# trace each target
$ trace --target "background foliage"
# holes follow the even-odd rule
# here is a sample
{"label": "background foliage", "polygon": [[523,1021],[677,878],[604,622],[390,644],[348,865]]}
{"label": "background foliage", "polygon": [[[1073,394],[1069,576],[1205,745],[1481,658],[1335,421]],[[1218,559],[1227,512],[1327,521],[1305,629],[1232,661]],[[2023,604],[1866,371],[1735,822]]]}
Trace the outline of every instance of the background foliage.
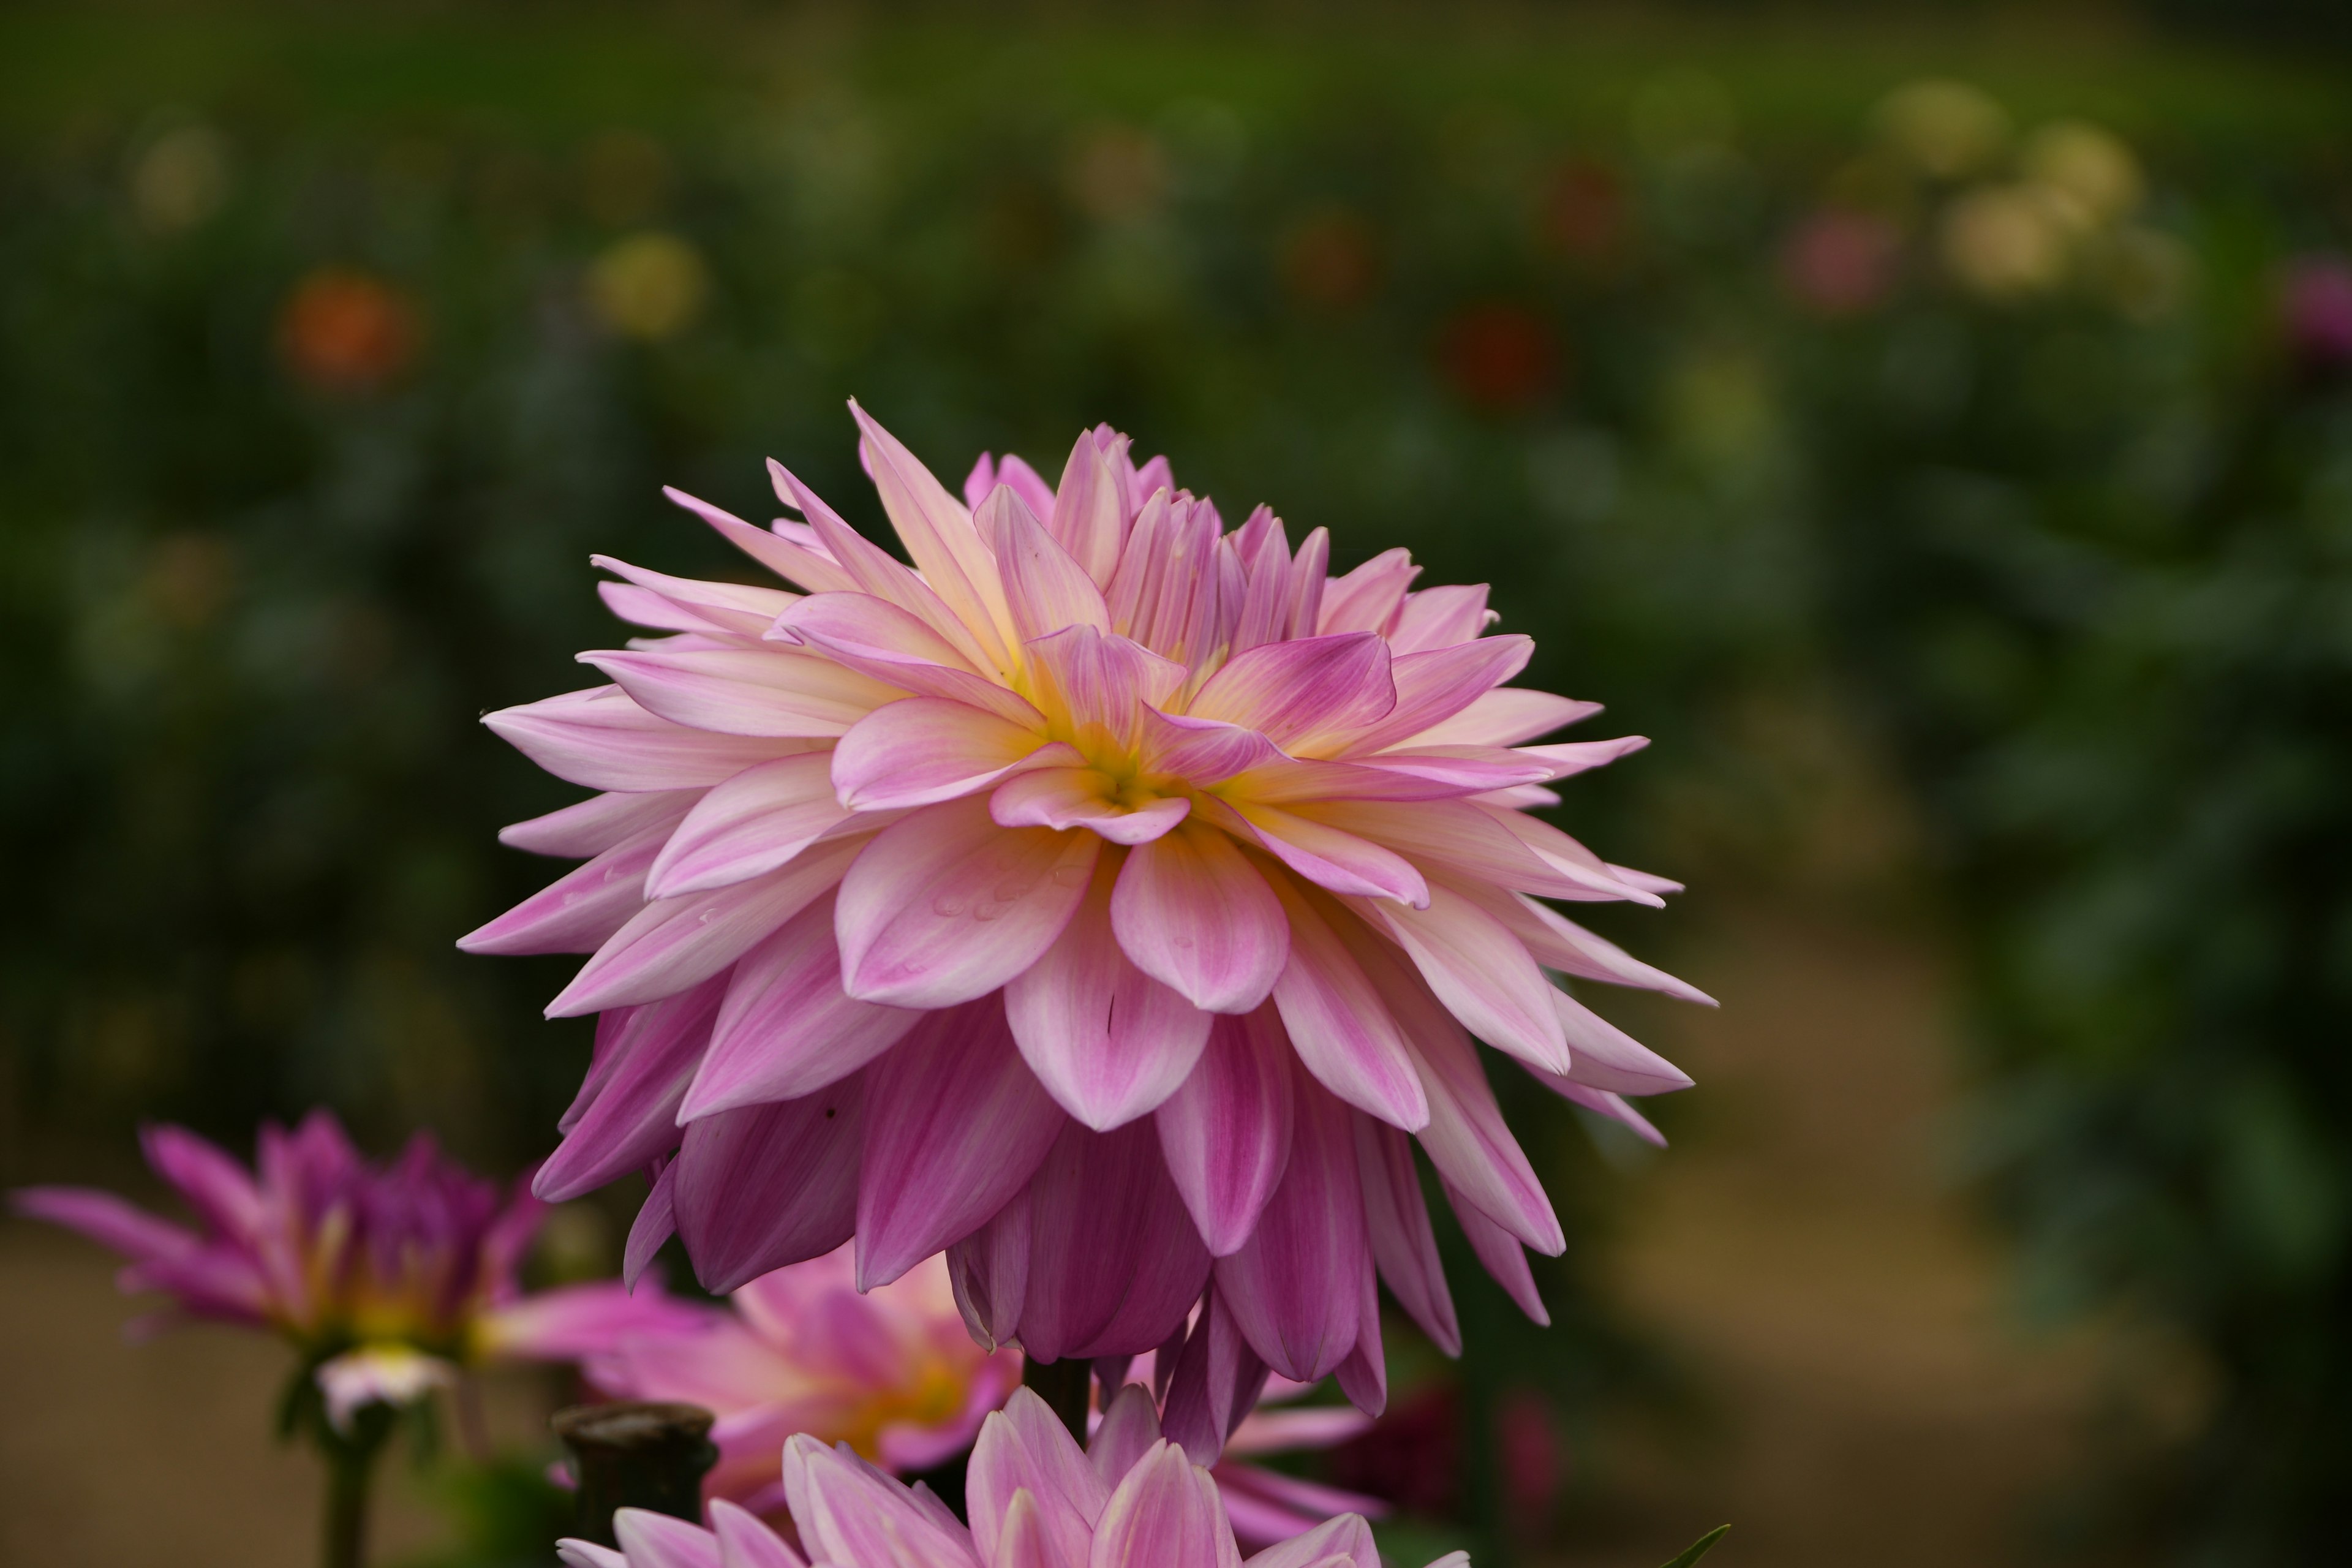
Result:
{"label": "background foliage", "polygon": [[[59,12],[0,23],[0,799],[16,885],[0,959],[1,1174],[48,1173],[158,1114],[241,1142],[256,1118],[331,1101],[381,1141],[420,1122],[494,1164],[536,1158],[585,1056],[585,1030],[537,1020],[562,961],[478,963],[449,945],[544,874],[492,836],[564,795],[470,722],[477,712],[588,682],[568,658],[614,637],[590,593],[592,551],[688,574],[735,570],[709,536],[656,500],[663,481],[764,517],[761,458],[782,456],[856,521],[875,522],[840,401],[853,391],[946,474],[983,447],[1053,460],[1082,423],[1108,417],[1232,509],[1268,499],[1295,527],[1331,526],[1343,563],[1403,543],[1442,581],[1492,581],[1507,625],[1540,638],[1536,684],[1600,698],[1657,750],[1577,789],[1564,820],[1634,864],[1781,866],[1815,821],[1794,713],[1828,694],[1905,768],[1969,953],[1979,1016],[1979,1167],[2042,1304],[2127,1308],[2186,1335],[2222,1392],[2141,1528],[2215,1562],[2308,1562],[2346,1472],[2352,1096],[2335,1027],[2352,982],[2345,779],[2352,546],[2352,286],[2325,283],[2351,213],[2345,100],[2325,74],[2149,45],[1689,25],[1272,21],[986,29],[965,22],[483,17],[319,25],[289,16],[121,20]],[[1562,1331],[1486,1336],[1465,1387],[1488,1415],[1500,1367],[1531,1367],[1572,1417],[1654,1379],[1621,1337],[1577,1247],[1545,1279]],[[1589,1239],[1611,1180],[1574,1127],[1542,1139]]]}

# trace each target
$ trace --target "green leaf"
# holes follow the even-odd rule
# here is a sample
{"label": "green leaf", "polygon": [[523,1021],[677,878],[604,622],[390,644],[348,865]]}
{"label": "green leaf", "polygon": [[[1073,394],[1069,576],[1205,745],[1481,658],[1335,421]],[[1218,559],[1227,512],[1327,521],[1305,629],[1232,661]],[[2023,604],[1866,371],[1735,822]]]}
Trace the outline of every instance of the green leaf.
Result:
{"label": "green leaf", "polygon": [[1689,1547],[1664,1564],[1662,1568],[1693,1568],[1730,1529],[1728,1523],[1717,1527],[1702,1536]]}

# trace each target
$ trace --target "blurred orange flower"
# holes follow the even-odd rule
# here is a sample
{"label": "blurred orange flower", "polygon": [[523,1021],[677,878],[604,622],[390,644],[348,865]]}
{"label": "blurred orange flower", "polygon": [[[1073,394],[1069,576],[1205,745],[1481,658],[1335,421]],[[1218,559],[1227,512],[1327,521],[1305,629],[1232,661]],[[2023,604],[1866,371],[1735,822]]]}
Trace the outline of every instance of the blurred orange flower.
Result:
{"label": "blurred orange flower", "polygon": [[1488,413],[1507,413],[1533,405],[1556,385],[1560,373],[1560,354],[1549,323],[1527,307],[1506,300],[1469,305],[1454,312],[1441,327],[1436,346],[1439,366],[1447,382],[1470,404]]}
{"label": "blurred orange flower", "polygon": [[1346,310],[1365,303],[1379,287],[1380,265],[1371,227],[1359,216],[1342,206],[1324,207],[1299,222],[1285,238],[1280,259],[1281,277],[1287,293],[1301,303],[1328,310]]}
{"label": "blurred orange flower", "polygon": [[1545,237],[1550,245],[1573,260],[1597,266],[1617,260],[1628,237],[1629,216],[1622,186],[1617,175],[1601,163],[1579,159],[1565,163],[1554,173],[1546,194],[1541,220]]}
{"label": "blurred orange flower", "polygon": [[290,374],[314,390],[335,395],[359,395],[379,390],[412,364],[421,345],[421,322],[414,304],[391,286],[363,270],[331,267],[313,269],[294,289],[279,312],[277,335],[279,353]]}

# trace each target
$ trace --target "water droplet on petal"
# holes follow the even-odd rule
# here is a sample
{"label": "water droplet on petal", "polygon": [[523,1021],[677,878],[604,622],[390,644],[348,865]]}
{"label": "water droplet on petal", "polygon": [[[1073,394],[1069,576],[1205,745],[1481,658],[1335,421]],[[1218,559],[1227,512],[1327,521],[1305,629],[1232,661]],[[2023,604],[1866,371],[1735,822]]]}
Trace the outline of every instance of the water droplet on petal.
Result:
{"label": "water droplet on petal", "polygon": [[941,895],[934,900],[931,906],[935,913],[944,918],[952,919],[961,916],[966,912],[968,906],[963,900],[949,895]]}
{"label": "water droplet on petal", "polygon": [[1090,874],[1088,868],[1074,865],[1065,864],[1054,868],[1050,874],[1050,879],[1060,886],[1067,888],[1081,885]]}
{"label": "water droplet on petal", "polygon": [[985,902],[974,907],[972,916],[975,921],[982,922],[992,921],[1003,914],[1010,906],[1004,903]]}

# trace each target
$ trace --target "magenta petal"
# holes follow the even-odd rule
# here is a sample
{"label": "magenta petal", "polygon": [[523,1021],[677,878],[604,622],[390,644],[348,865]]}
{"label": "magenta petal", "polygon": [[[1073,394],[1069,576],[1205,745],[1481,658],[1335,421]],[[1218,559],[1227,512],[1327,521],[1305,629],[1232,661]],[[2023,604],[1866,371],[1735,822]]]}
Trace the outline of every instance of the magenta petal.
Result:
{"label": "magenta petal", "polygon": [[1432,887],[1430,907],[1422,910],[1384,903],[1369,905],[1366,910],[1395,937],[1445,1007],[1479,1038],[1541,1069],[1566,1071],[1570,1061],[1569,1044],[1555,1001],[1561,998],[1510,929],[1441,884]]}
{"label": "magenta petal", "polygon": [[973,1543],[982,1562],[993,1565],[1001,1535],[1016,1495],[1027,1491],[1043,1510],[1045,1529],[1065,1562],[1086,1563],[1091,1530],[1101,1516],[1110,1490],[1044,1401],[1024,1387],[1014,1392],[1003,1407],[986,1417],[967,1468],[967,1498]]}
{"label": "magenta petal", "polygon": [[676,1232],[675,1194],[677,1163],[674,1159],[664,1165],[633,1222],[625,1245],[622,1275],[624,1283],[633,1290],[661,1248]]}
{"label": "magenta petal", "polygon": [[1212,1288],[1195,1321],[1174,1354],[1161,1351],[1161,1364],[1169,1368],[1163,1423],[1169,1440],[1181,1446],[1194,1464],[1214,1464],[1230,1436],[1257,1400],[1269,1374],[1266,1365],[1243,1335],[1218,1289]]}
{"label": "magenta petal", "polygon": [[842,800],[856,810],[877,810],[926,805],[982,791],[1021,767],[1074,766],[1083,760],[1069,747],[1048,742],[1042,731],[961,703],[936,698],[912,698],[877,709],[846,734],[832,756],[833,782]]}
{"label": "magenta petal", "polygon": [[1248,1568],[1311,1568],[1328,1563],[1338,1568],[1381,1568],[1381,1562],[1370,1528],[1363,1518],[1348,1513],[1330,1519],[1313,1529],[1263,1550],[1247,1560]]}
{"label": "magenta petal", "polygon": [[1516,635],[1486,638],[1439,650],[1399,655],[1391,663],[1391,673],[1398,697],[1394,707],[1376,722],[1348,737],[1347,749],[1351,752],[1380,752],[1412,742],[1471,707],[1480,697],[1519,672],[1533,655],[1533,639]]}
{"label": "magenta petal", "polygon": [[1423,994],[1416,999],[1408,985],[1391,987],[1390,1003],[1404,1012],[1412,1051],[1426,1088],[1431,1117],[1420,1142],[1448,1184],[1528,1245],[1554,1257],[1565,1248],[1564,1236],[1542,1187],[1505,1121],[1474,1047],[1456,1023]]}
{"label": "magenta petal", "polygon": [[986,800],[974,798],[927,807],[886,829],[868,845],[844,878],[835,913],[846,991],[863,1000],[912,1007],[944,1007],[990,993],[1034,963],[1061,933],[1087,888],[1101,841],[1090,834],[1001,828],[989,817]]}
{"label": "magenta petal", "polygon": [[1410,1136],[1360,1113],[1355,1119],[1359,1174],[1362,1180],[1368,1238],[1381,1277],[1402,1308],[1445,1354],[1458,1357],[1462,1349],[1461,1332],[1415,1166]]}
{"label": "magenta petal", "polygon": [[1158,1108],[1191,1074],[1207,1039],[1212,1017],[1130,963],[1112,932],[1111,889],[1118,869],[1106,859],[1097,863],[1092,888],[1053,946],[1034,964],[1004,986],[1005,1012],[1024,1059],[1056,1101],[1076,1119],[1099,1132],[1118,1127]]}
{"label": "magenta petal", "polygon": [[1150,705],[1140,710],[1140,757],[1146,771],[1176,774],[1197,787],[1207,787],[1244,772],[1284,761],[1284,753],[1259,731],[1237,725],[1188,715],[1167,714]]}
{"label": "magenta petal", "polygon": [[1343,576],[1333,579],[1327,584],[1318,626],[1324,632],[1363,631],[1386,634],[1402,608],[1408,587],[1420,573],[1405,549],[1393,548],[1374,556]]}
{"label": "magenta petal", "polygon": [[1094,1536],[1089,1568],[1239,1568],[1238,1552],[1213,1481],[1190,1463],[1183,1449],[1163,1442],[1130,1468],[1105,1507]]}
{"label": "magenta petal", "polygon": [[1380,844],[1312,817],[1250,801],[1235,807],[1264,847],[1300,876],[1328,890],[1340,894],[1392,900],[1415,906],[1425,906],[1430,897],[1423,875],[1408,860]]}
{"label": "magenta petal", "polygon": [[1374,1270],[1368,1267],[1361,1275],[1362,1296],[1359,1310],[1359,1335],[1355,1345],[1335,1370],[1335,1379],[1341,1391],[1361,1415],[1377,1417],[1385,1409],[1387,1395],[1385,1355],[1381,1339],[1381,1314]]}
{"label": "magenta petal", "polygon": [[1213,1257],[1226,1257],[1242,1247],[1281,1177],[1289,1155],[1294,1114],[1291,1047],[1272,1007],[1265,1006],[1243,1017],[1218,1017],[1199,1062],[1182,1086],[1159,1110],[1155,1118],[1163,1157],[1201,1237]]}
{"label": "magenta petal", "polygon": [[739,883],[780,868],[850,815],[837,801],[832,780],[832,758],[822,752],[782,758],[750,768],[706,794],[670,834],[646,880],[649,898],[669,898]]}
{"label": "magenta petal", "polygon": [[606,686],[569,693],[485,715],[482,723],[556,777],[593,789],[619,792],[664,792],[712,786],[749,765],[807,747],[805,742],[715,733],[674,723],[642,708],[616,686]]}
{"label": "magenta petal", "polygon": [[1662,1149],[1667,1144],[1664,1135],[1621,1095],[1616,1092],[1591,1088],[1565,1079],[1542,1079],[1548,1087],[1563,1098],[1627,1127],[1645,1142]]}
{"label": "magenta petal", "polygon": [[829,894],[816,901],[738,961],[713,1028],[711,1042],[677,1115],[685,1121],[742,1105],[800,1098],[852,1073],[901,1038],[922,1016],[918,1012],[856,1001],[841,990],[839,953],[835,936],[833,900]]}
{"label": "magenta petal", "polygon": [[677,1146],[677,1111],[709,1039],[709,1027],[728,983],[721,974],[678,996],[636,1009],[623,1038],[616,1043],[617,1063],[600,1093],[533,1178],[533,1193],[550,1204],[569,1201],[644,1165]]}
{"label": "magenta petal", "polygon": [[684,991],[722,970],[838,882],[866,842],[847,840],[815,847],[778,870],[744,883],[649,904],[602,946],[546,1010],[550,1017],[576,1016],[615,1006],[648,1003]]}
{"label": "magenta petal", "polygon": [[998,999],[989,998],[929,1016],[867,1072],[871,1121],[858,1177],[857,1262],[860,1289],[887,1283],[923,1258],[977,1229],[1027,1182],[1066,1120],[1020,1058]]}
{"label": "magenta petal", "polygon": [[1216,1263],[1217,1287],[1245,1339],[1276,1373],[1297,1382],[1312,1383],[1330,1374],[1353,1349],[1359,1336],[1365,1278],[1371,1268],[1350,1117],[1346,1107],[1314,1085],[1299,1087],[1292,1148],[1283,1181],[1262,1212],[1249,1240],[1238,1251]]}
{"label": "magenta petal", "polygon": [[1519,1239],[1489,1218],[1480,1208],[1449,1185],[1446,1193],[1467,1240],[1486,1268],[1534,1323],[1549,1327],[1550,1321],[1537,1288]]}
{"label": "magenta petal", "polygon": [[599,650],[579,656],[606,675],[651,713],[692,729],[743,737],[807,738],[840,735],[874,709],[900,696],[897,690],[830,659],[772,647],[761,649],[719,648]]}
{"label": "magenta petal", "polygon": [[616,1510],[612,1524],[622,1552],[632,1568],[719,1568],[717,1542],[708,1531],[686,1521],[636,1508]]}
{"label": "magenta petal", "polygon": [[1342,934],[1348,927],[1365,942],[1375,942],[1352,913],[1283,878],[1275,884],[1291,929],[1291,957],[1272,994],[1284,1026],[1300,1059],[1322,1084],[1343,1100],[1409,1131],[1426,1125],[1432,1110],[1405,1037]]}
{"label": "magenta petal", "polygon": [[8,1194],[9,1205],[16,1212],[68,1228],[127,1258],[140,1259],[176,1257],[203,1246],[197,1235],[156,1217],[113,1195],[98,1190],[58,1186],[37,1186],[16,1189]]}
{"label": "magenta petal", "polygon": [[695,513],[746,554],[776,574],[814,593],[840,590],[853,585],[836,563],[672,487],[665,487],[664,495],[675,504]]}
{"label": "magenta petal", "polygon": [[1505,746],[1516,745],[1575,723],[1601,711],[1601,704],[1525,689],[1497,688],[1484,693],[1457,713],[1418,732],[1419,744],[1460,743]]}
{"label": "magenta petal", "polygon": [[1110,901],[1109,919],[1120,946],[1138,967],[1206,1012],[1245,1014],[1265,1001],[1289,957],[1289,929],[1279,900],[1226,835],[1205,824],[1186,825],[1129,852]]}
{"label": "magenta petal", "polygon": [[1032,1250],[1019,1332],[1025,1352],[1042,1361],[1138,1353],[1160,1343],[1181,1323],[1206,1281],[1211,1263],[1167,1174],[1152,1128],[1136,1123],[1104,1135],[1067,1122],[1029,1184],[1027,1212]]}
{"label": "magenta petal", "polygon": [[858,1160],[866,1121],[867,1077],[861,1073],[803,1099],[725,1111],[695,1121],[686,1129],[677,1162],[676,1208],[679,1234],[705,1287],[722,1294],[776,1268],[830,1252],[848,1239],[856,1225]]}
{"label": "magenta petal", "polygon": [[576,858],[596,856],[645,830],[680,818],[698,796],[696,792],[680,790],[635,793],[604,793],[544,816],[509,826],[498,834],[500,844],[533,854]]}
{"label": "magenta petal", "polygon": [[646,873],[659,854],[670,828],[665,823],[642,831],[602,853],[504,914],[458,939],[457,945],[464,952],[484,954],[593,952],[624,926],[644,906]]}
{"label": "magenta petal", "polygon": [[783,1472],[791,1512],[812,1561],[835,1564],[881,1564],[890,1568],[977,1568],[971,1540],[950,1515],[943,1520],[903,1485],[856,1457],[845,1443],[830,1451],[806,1434],[795,1434],[785,1445]]}
{"label": "magenta petal", "polygon": [[718,1545],[719,1568],[806,1568],[804,1559],[755,1515],[723,1498],[713,1498],[708,1505],[711,1530]]}
{"label": "magenta petal", "polygon": [[1022,499],[1010,487],[998,487],[976,512],[975,524],[993,546],[1017,639],[1024,643],[1076,625],[1086,625],[1106,633],[1111,629],[1108,611],[1100,590],[1085,568],[1050,534]]}
{"label": "magenta petal", "polygon": [[1050,767],[1015,773],[995,788],[990,799],[991,817],[1002,826],[1043,826],[1057,829],[1084,828],[1112,843],[1131,847],[1154,841],[1179,826],[1190,813],[1192,801],[1181,795],[1163,796],[1133,807],[1116,798],[1119,789],[1108,776],[1087,767]]}
{"label": "magenta petal", "polygon": [[1067,1568],[1061,1547],[1055,1542],[1045,1508],[1039,1503],[1034,1494],[1024,1489],[1014,1493],[1001,1522],[990,1568]]}
{"label": "magenta petal", "polygon": [[1001,658],[1005,647],[1002,629],[1006,612],[995,563],[972,525],[969,512],[909,451],[852,400],[850,407],[861,428],[871,473],[886,511],[917,571],[991,654]]}
{"label": "magenta petal", "polygon": [[1025,1190],[1013,1197],[984,1226],[953,1244],[946,1254],[951,1286],[961,1313],[974,1342],[991,1352],[1013,1341],[1019,1331],[1022,1313],[1025,1305],[1031,1251],[1028,1201]]}
{"label": "magenta petal", "polygon": [[1496,617],[1487,607],[1488,585],[1437,585],[1408,595],[1389,637],[1393,652],[1402,655],[1451,647],[1477,638]]}
{"label": "magenta petal", "polygon": [[1153,1445],[1162,1440],[1160,1422],[1149,1391],[1139,1384],[1124,1384],[1112,1399],[1087,1447],[1087,1458],[1107,1489],[1116,1484]]}
{"label": "magenta petal", "polygon": [[1259,731],[1294,754],[1311,754],[1316,740],[1360,731],[1392,710],[1397,700],[1386,645],[1374,634],[1356,632],[1266,644],[1234,657],[1201,687],[1187,709],[1194,717],[1219,720]]}
{"label": "magenta petal", "polygon": [[1090,431],[1080,436],[1067,461],[1046,521],[1054,537],[1097,585],[1110,583],[1122,552],[1129,516],[1119,480]]}
{"label": "magenta petal", "polygon": [[1671,1092],[1690,1087],[1693,1080],[1683,1071],[1564,993],[1552,993],[1573,1053],[1573,1060],[1563,1077],[1580,1085],[1622,1094],[1646,1095]]}

